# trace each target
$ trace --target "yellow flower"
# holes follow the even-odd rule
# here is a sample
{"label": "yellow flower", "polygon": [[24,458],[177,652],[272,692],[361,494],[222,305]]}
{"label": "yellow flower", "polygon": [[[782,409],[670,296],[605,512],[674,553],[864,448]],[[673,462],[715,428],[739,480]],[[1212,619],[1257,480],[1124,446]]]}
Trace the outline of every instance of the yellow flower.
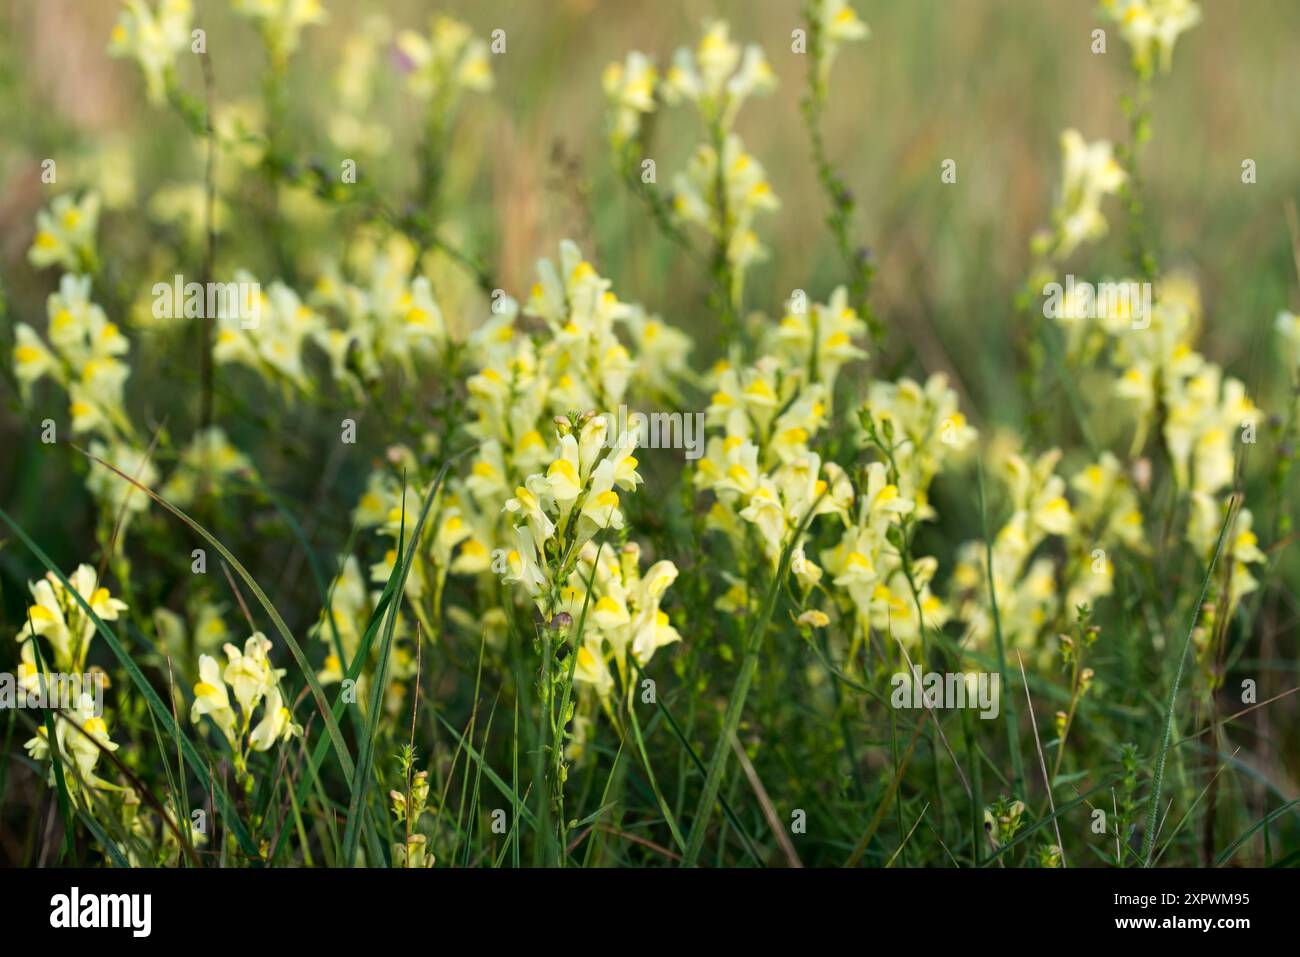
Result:
{"label": "yellow flower", "polygon": [[797,623],[806,627],[819,628],[824,628],[829,624],[830,620],[828,616],[820,610],[813,609],[804,612],[799,615],[797,619]]}
{"label": "yellow flower", "polygon": [[1100,210],[1101,201],[1105,196],[1117,193],[1126,180],[1127,175],[1114,157],[1111,142],[1103,140],[1088,144],[1076,129],[1067,129],[1061,136],[1063,163],[1062,196],[1053,214],[1057,232],[1054,255],[1059,258],[1066,258],[1083,242],[1098,239],[1107,232],[1107,223]]}
{"label": "yellow flower", "polygon": [[819,87],[824,90],[830,70],[841,46],[846,42],[867,39],[870,34],[869,28],[858,16],[853,8],[844,0],[814,0],[809,5],[809,16],[821,36],[822,56],[818,78]]}
{"label": "yellow flower", "polygon": [[[544,504],[554,498],[551,483],[537,474],[529,477],[524,486],[516,488],[514,497],[507,501],[504,507],[507,512],[516,513],[530,525],[536,540],[543,541],[550,539],[556,530],[554,523],[545,511]],[[558,460],[570,468],[569,463],[563,460]],[[569,480],[567,476],[562,479],[566,484]]]}
{"label": "yellow flower", "polygon": [[67,578],[70,589],[52,573],[28,586],[34,601],[27,609],[25,624],[16,637],[21,642],[33,636],[41,636],[49,642],[54,651],[52,662],[55,670],[65,672],[80,672],[84,667],[90,643],[96,629],[94,621],[85,611],[82,601],[103,621],[116,620],[127,607],[126,603],[111,596],[107,588],[100,586],[95,568],[82,563]]}
{"label": "yellow flower", "polygon": [[173,68],[177,54],[191,46],[192,7],[190,0],[160,0],[153,9],[143,0],[128,0],[111,33],[109,52],[113,57],[126,57],[136,60],[144,74],[148,98],[153,105],[160,105],[165,100],[167,72]]}
{"label": "yellow flower", "polygon": [[235,11],[256,21],[262,32],[273,60],[280,65],[297,50],[302,30],[307,26],[324,22],[327,16],[320,0],[234,0],[233,7]]}
{"label": "yellow flower", "polygon": [[395,44],[408,72],[407,87],[412,94],[423,101],[443,97],[452,104],[463,91],[485,92],[492,89],[493,79],[489,59],[489,49],[485,41],[474,37],[468,24],[445,16],[433,18],[431,34],[427,37],[409,30],[401,32]]}
{"label": "yellow flower", "polygon": [[[99,790],[122,790],[117,786],[99,777],[93,773],[103,751],[116,751],[119,746],[110,739],[106,721],[97,713],[95,699],[88,693],[81,693],[75,707],[64,709],[63,713],[68,719],[55,722],[56,745],[64,766],[64,779],[70,792],[80,793],[83,788]],[[50,758],[48,731],[42,726],[35,736],[23,744],[33,760],[43,761]],[[52,761],[48,780],[53,787],[55,779]]]}
{"label": "yellow flower", "polygon": [[[271,667],[267,653],[273,645],[259,631],[248,638],[242,650],[229,643],[223,646],[228,662],[223,671],[215,658],[202,654],[199,661],[199,680],[193,688],[194,701],[191,707],[191,720],[196,724],[205,716],[211,717],[228,741],[235,756],[236,769],[250,788],[245,760],[248,750],[267,751],[276,743],[300,734],[303,730],[294,721],[284,702],[279,682],[285,671]],[[254,712],[261,705],[261,718],[254,726]],[[231,701],[232,695],[240,707],[237,715]]]}
{"label": "yellow flower", "polygon": [[191,709],[191,720],[196,724],[204,716],[210,716],[233,747],[237,744],[235,728],[236,719],[218,663],[215,658],[207,655],[201,655],[199,662],[200,681],[193,687],[194,699]]}
{"label": "yellow flower", "polygon": [[267,653],[271,646],[270,641],[259,631],[248,638],[242,651],[235,644],[228,643],[223,647],[229,661],[222,676],[226,684],[230,686],[244,714],[249,715],[279,678],[276,672],[271,668]]}
{"label": "yellow flower", "polygon": [[614,62],[607,65],[602,75],[602,85],[609,103],[609,134],[612,143],[616,148],[639,135],[641,115],[652,112],[655,107],[655,91],[658,75],[653,63],[646,55],[633,50],[622,64]]}
{"label": "yellow flower", "polygon": [[599,652],[592,650],[590,641],[585,641],[578,651],[574,675],[575,681],[591,685],[601,697],[606,697],[613,688],[613,677],[608,666]]}
{"label": "yellow flower", "polygon": [[94,262],[95,238],[100,207],[100,196],[93,191],[85,193],[79,201],[66,194],[54,198],[49,209],[37,212],[37,232],[28,254],[28,260],[36,269],[57,264],[68,272],[76,274],[88,271],[88,267]]}
{"label": "yellow flower", "polygon": [[254,729],[249,739],[251,747],[257,751],[267,751],[277,742],[301,735],[303,729],[293,721],[291,713],[284,705],[279,687],[272,687],[267,694],[263,718]]}
{"label": "yellow flower", "polygon": [[1102,9],[1107,16],[1118,24],[1121,35],[1132,49],[1135,67],[1144,72],[1152,68],[1154,56],[1159,55],[1161,71],[1168,72],[1171,67],[1173,50],[1178,37],[1201,21],[1201,12],[1198,4],[1192,0],[1103,0]]}
{"label": "yellow flower", "polygon": [[613,490],[615,475],[614,464],[608,459],[601,462],[593,472],[590,483],[586,491],[586,498],[581,510],[578,536],[580,541],[598,529],[608,528],[619,529],[624,526],[624,517],[620,507],[619,495]]}
{"label": "yellow flower", "polygon": [[18,323],[15,327],[15,344],[13,352],[14,370],[19,383],[25,388],[48,374],[61,375],[58,363],[55,357],[31,327],[24,323]]}

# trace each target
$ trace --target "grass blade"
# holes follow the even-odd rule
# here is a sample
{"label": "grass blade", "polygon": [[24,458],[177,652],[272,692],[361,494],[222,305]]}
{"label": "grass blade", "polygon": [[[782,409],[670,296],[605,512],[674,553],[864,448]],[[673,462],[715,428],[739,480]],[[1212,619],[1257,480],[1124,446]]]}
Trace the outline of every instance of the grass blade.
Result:
{"label": "grass blade", "polygon": [[1186,660],[1201,609],[1205,601],[1215,568],[1228,530],[1234,521],[1242,498],[1235,492],[1231,499],[1203,580],[1199,596],[1193,610],[1185,641],[1180,653],[1168,701],[1149,803],[1148,821],[1143,840],[1142,858],[1146,867],[1151,867],[1156,831],[1156,820],[1168,753],[1171,744],[1173,720],[1176,700]]}
{"label": "grass blade", "polygon": [[783,583],[786,579],[795,545],[803,535],[822,497],[818,497],[783,550],[762,610],[754,622],[746,643],[746,653],[735,687],[729,700],[720,737],[713,752],[700,801],[682,862],[683,867],[694,867],[702,849],[714,805],[717,799],[728,758],[731,752],[731,738],[738,728],[751,681],[756,670],[763,637],[773,616]]}
{"label": "grass blade", "polygon": [[978,473],[981,533],[985,543],[986,565],[985,571],[993,620],[998,669],[1001,676],[1000,691],[1004,699],[1008,743],[1017,793],[1021,795],[1025,793],[1024,773],[1019,744],[1018,715],[1014,695],[1003,692],[1007,684],[1005,678],[1007,671],[1005,648],[993,576],[993,561],[991,541],[988,530],[986,501],[983,468],[981,462]]}
{"label": "grass blade", "polygon": [[[371,778],[376,734],[386,682],[389,652],[405,586],[429,512],[450,466],[477,446],[471,446],[445,460],[426,495],[399,568],[393,569],[396,576],[388,610],[377,671],[373,681],[371,703],[366,726],[361,737],[355,772],[351,774],[353,783],[343,847],[344,862],[350,867],[354,859],[360,831],[359,826]],[[403,522],[401,534],[405,534],[404,518],[406,509],[403,505]]]}

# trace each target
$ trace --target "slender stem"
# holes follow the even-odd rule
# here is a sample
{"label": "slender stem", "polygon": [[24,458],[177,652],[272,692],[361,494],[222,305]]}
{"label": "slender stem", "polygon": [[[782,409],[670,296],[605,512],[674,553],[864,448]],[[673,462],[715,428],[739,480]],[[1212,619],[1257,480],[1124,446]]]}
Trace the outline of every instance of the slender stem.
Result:
{"label": "slender stem", "polygon": [[801,114],[809,139],[810,148],[819,183],[830,207],[826,221],[849,276],[849,301],[856,312],[867,324],[872,340],[878,343],[884,339],[884,328],[872,310],[868,296],[875,274],[875,267],[867,248],[856,245],[850,234],[856,205],[851,190],[829,161],[821,128],[821,121],[826,101],[826,86],[822,77],[825,59],[825,44],[818,19],[805,8],[805,16],[808,32],[808,88],[801,102]]}
{"label": "slender stem", "polygon": [[[986,574],[995,638],[999,673],[1005,680],[1006,670],[1006,658],[993,573],[993,561],[991,541],[988,532],[983,470],[981,465],[979,472],[979,485],[982,534],[985,540]],[[1025,793],[1023,768],[1019,745],[1018,716],[1014,695],[1004,694],[1008,741],[1017,793],[1021,795]]]}
{"label": "slender stem", "polygon": [[[215,83],[210,54],[204,52],[200,59],[203,77],[206,103],[205,119],[206,147],[205,180],[205,222],[206,242],[202,283],[206,290],[214,278],[216,250],[215,201],[215,176],[216,146],[214,122],[214,105]],[[205,313],[202,326],[200,359],[201,397],[200,426],[205,430],[212,424],[215,381],[213,351],[215,340],[215,316]]]}

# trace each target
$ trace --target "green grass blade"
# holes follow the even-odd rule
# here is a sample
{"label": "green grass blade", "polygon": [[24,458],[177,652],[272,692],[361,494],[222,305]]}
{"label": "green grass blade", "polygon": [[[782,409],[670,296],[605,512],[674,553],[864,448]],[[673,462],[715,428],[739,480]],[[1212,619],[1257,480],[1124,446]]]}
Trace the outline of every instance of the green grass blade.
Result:
{"label": "green grass blade", "polygon": [[1199,596],[1193,610],[1185,641],[1180,653],[1169,696],[1149,804],[1147,827],[1143,839],[1142,858],[1146,867],[1151,866],[1157,823],[1157,817],[1167,758],[1171,743],[1175,705],[1187,656],[1201,609],[1205,601],[1217,562],[1228,530],[1234,520],[1240,501],[1240,496],[1235,493],[1231,499],[1203,580]]}
{"label": "green grass blade", "polygon": [[[682,729],[660,697],[656,694],[655,701],[657,710],[664,718],[674,736],[692,763],[701,775],[707,775],[707,769],[704,763],[690,743]],[[727,798],[720,793],[719,801],[725,817],[741,839],[746,851],[759,867],[766,867],[747,831],[739,820]],[[633,657],[629,657],[629,662],[638,681],[645,673]]]}
{"label": "green grass blade", "polygon": [[[399,568],[395,567],[394,572],[397,576],[385,624],[378,667],[373,683],[370,709],[361,739],[355,772],[351,775],[353,783],[343,847],[344,861],[350,866],[354,859],[360,831],[359,827],[371,778],[376,734],[386,683],[389,652],[406,582],[421,540],[423,530],[434,501],[451,465],[475,447],[471,446],[444,461],[426,495]],[[402,533],[405,534],[404,507]]]}
{"label": "green grass blade", "polygon": [[757,667],[762,641],[772,618],[786,578],[795,546],[806,529],[822,497],[820,495],[783,549],[764,604],[747,638],[745,656],[725,714],[722,731],[713,753],[681,866],[694,867],[700,855],[731,750],[731,739],[739,725],[748,691]]}
{"label": "green grass blade", "polygon": [[659,787],[647,752],[635,706],[628,708],[630,720],[636,743],[651,789],[668,826],[673,838],[679,849],[685,850],[686,844],[676,819]]}
{"label": "green grass blade", "polygon": [[978,480],[981,526],[981,533],[985,543],[986,565],[985,571],[993,620],[998,669],[1002,679],[999,683],[999,693],[1003,698],[1003,705],[1008,742],[1017,794],[1021,796],[1025,794],[1024,772],[1019,743],[1018,712],[1014,694],[1004,693],[1008,683],[1005,679],[1007,671],[1004,642],[993,576],[993,561],[991,540],[988,529],[983,467],[981,462],[978,473]]}
{"label": "green grass blade", "polygon": [[114,867],[125,869],[131,866],[128,860],[98,822],[90,814],[79,808],[76,812],[77,816],[92,834],[103,848],[110,858]]}
{"label": "green grass blade", "polygon": [[504,796],[511,800],[516,816],[520,817],[531,826],[536,828],[538,823],[535,815],[519,797],[506,781],[484,761],[483,755],[466,740],[464,734],[456,729],[442,714],[436,713],[437,720],[463,745],[467,756],[482,767],[484,776]]}
{"label": "green grass blade", "polygon": [[[390,579],[375,606],[357,651],[344,674],[344,679],[356,681],[368,657],[370,648],[379,628],[385,620],[386,612],[391,602],[396,581],[395,574]],[[309,790],[319,786],[318,773],[326,755],[329,743],[327,738],[319,738],[310,759],[310,773],[305,775],[299,785],[298,801],[305,801]],[[348,705],[341,694],[335,703],[333,712],[336,719],[342,716]],[[287,831],[282,831],[271,859],[277,858],[287,837]]]}
{"label": "green grass blade", "polygon": [[59,806],[64,825],[64,843],[60,851],[59,862],[65,855],[71,856],[75,865],[77,861],[74,837],[72,806],[63,769],[63,764],[53,719],[54,711],[48,704],[48,686],[44,656],[34,633],[30,639],[35,654],[42,695],[46,705],[42,710],[43,718],[55,781]]}
{"label": "green grass blade", "polygon": [[[1286,803],[1262,817],[1236,839],[1215,858],[1215,866],[1220,866],[1229,861],[1234,854],[1262,828],[1266,827],[1283,814],[1300,805],[1300,797]],[[1284,860],[1290,861],[1297,856],[1293,854]]]}

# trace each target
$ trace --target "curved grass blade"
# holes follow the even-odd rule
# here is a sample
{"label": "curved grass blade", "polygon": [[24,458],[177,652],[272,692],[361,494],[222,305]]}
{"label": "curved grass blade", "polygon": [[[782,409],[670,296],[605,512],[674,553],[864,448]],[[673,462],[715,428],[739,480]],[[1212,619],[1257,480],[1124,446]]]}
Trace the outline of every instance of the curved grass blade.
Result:
{"label": "curved grass blade", "polygon": [[[379,712],[385,690],[394,624],[400,611],[400,592],[404,590],[404,576],[401,571],[407,564],[405,556],[400,566],[396,565],[390,575],[390,582],[396,576],[394,595],[398,595],[398,600],[390,603],[389,611],[383,619],[386,625],[380,647],[379,660],[373,680],[372,692],[366,718],[359,729],[359,749],[358,762],[352,785],[342,847],[343,866],[351,866],[355,862],[360,828],[368,819],[363,798],[368,780],[368,762],[373,759],[373,744],[379,718]],[[404,554],[405,541],[406,491],[404,484],[401,508],[402,519],[399,530],[397,553]],[[418,540],[419,528],[412,542],[412,555]],[[437,482],[431,492],[436,492]],[[422,510],[421,521],[425,514]]]}
{"label": "curved grass blade", "polygon": [[889,785],[880,802],[866,830],[846,861],[844,867],[849,868],[856,867],[867,850],[889,807],[900,785],[921,734],[927,722],[921,720],[916,723],[907,749],[898,763]]}
{"label": "curved grass blade", "polygon": [[[344,674],[344,679],[355,681],[359,676],[379,628],[385,619],[386,610],[391,602],[396,581],[395,574],[390,578],[372,612],[356,654]],[[309,773],[302,776],[297,794],[297,800],[304,803],[317,778],[318,773],[327,753],[328,739],[322,737],[317,742],[310,759]],[[277,860],[289,833],[288,829],[283,829],[277,842],[271,860]],[[333,713],[336,720],[342,716],[348,704],[341,694],[334,706]]]}
{"label": "curved grass blade", "polygon": [[320,712],[340,766],[347,777],[353,778],[354,767],[349,750],[323,690],[305,654],[266,595],[247,570],[219,540],[183,511],[167,501],[155,492],[97,456],[74,446],[86,456],[135,486],[176,516],[207,541],[236,572],[253,593],[269,617],[299,666]]}
{"label": "curved grass blade", "polygon": [[[1220,866],[1224,864],[1252,837],[1262,828],[1266,827],[1283,814],[1300,805],[1300,798],[1290,801],[1264,816],[1244,832],[1217,856],[1215,860],[1215,866]],[[1284,861],[1293,861],[1297,855],[1291,854]]]}
{"label": "curved grass blade", "polygon": [[649,785],[663,815],[672,836],[679,849],[684,851],[686,845],[677,821],[657,782],[646,748],[635,707],[630,707],[628,711],[636,745],[648,778]]}
{"label": "curved grass blade", "polygon": [[[656,694],[655,701],[658,712],[663,716],[676,739],[701,775],[707,775],[707,768],[691,744],[660,696]],[[719,793],[719,803],[731,827],[736,831],[749,855],[761,869],[767,866],[758,853],[747,831],[741,823],[725,795]],[[628,659],[638,682],[645,673],[632,656]]]}
{"label": "curved grass blade", "polygon": [[[978,472],[978,480],[981,526],[981,532],[985,545],[986,567],[985,572],[994,627],[998,672],[1004,679],[1007,673],[1004,642],[993,576],[993,561],[991,539],[988,532],[983,466],[981,461]],[[1024,772],[1019,743],[1018,712],[1013,693],[1002,694],[1008,743],[1017,794],[1025,794]],[[1009,683],[1004,680],[999,685],[1004,688]]]}
{"label": "curved grass blade", "polygon": [[[370,711],[359,744],[358,760],[352,776],[352,790],[343,846],[343,859],[348,867],[354,861],[366,797],[371,781],[376,732],[387,681],[387,665],[397,618],[406,582],[430,511],[451,464],[477,447],[476,443],[447,458],[439,470],[425,498],[399,569],[395,568],[396,579],[385,623],[377,672],[373,683]],[[404,509],[401,535],[405,534]]]}
{"label": "curved grass blade", "polygon": [[516,818],[521,819],[534,828],[537,828],[537,819],[534,813],[503,778],[486,763],[481,753],[466,739],[466,735],[454,727],[441,713],[435,712],[435,717],[464,748],[469,759],[479,764],[485,777],[501,794],[512,802]]}
{"label": "curved grass blade", "polygon": [[[73,825],[72,806],[63,769],[63,764],[53,719],[53,709],[46,707],[42,709],[47,743],[51,759],[60,810],[64,825],[64,843],[61,849],[59,858],[60,862],[65,855],[71,856],[74,864],[78,863],[75,849]],[[30,639],[36,657],[42,697],[48,706],[48,686],[44,656],[36,639],[34,628]],[[28,621],[29,627],[31,623],[29,616]]]}
{"label": "curved grass blade", "polygon": [[111,838],[94,818],[82,809],[78,808],[76,814],[100,844],[111,859],[114,867],[122,869],[129,869],[131,865]]}
{"label": "curved grass blade", "polygon": [[1208,593],[1209,586],[1229,528],[1234,521],[1241,501],[1241,494],[1233,493],[1203,580],[1199,596],[1194,608],[1184,644],[1181,650],[1167,705],[1160,749],[1154,774],[1152,791],[1149,801],[1149,810],[1147,826],[1143,839],[1142,859],[1145,867],[1151,867],[1157,826],[1157,815],[1168,753],[1171,745],[1173,720],[1176,701],[1186,660],[1200,612]]}
{"label": "curved grass blade", "polygon": [[731,750],[730,740],[739,726],[750,685],[757,667],[762,641],[773,616],[781,591],[781,586],[788,574],[795,545],[805,532],[824,493],[814,503],[782,551],[774,577],[763,605],[746,640],[745,657],[725,713],[722,731],[711,758],[701,797],[689,835],[681,866],[694,867],[700,855]]}

